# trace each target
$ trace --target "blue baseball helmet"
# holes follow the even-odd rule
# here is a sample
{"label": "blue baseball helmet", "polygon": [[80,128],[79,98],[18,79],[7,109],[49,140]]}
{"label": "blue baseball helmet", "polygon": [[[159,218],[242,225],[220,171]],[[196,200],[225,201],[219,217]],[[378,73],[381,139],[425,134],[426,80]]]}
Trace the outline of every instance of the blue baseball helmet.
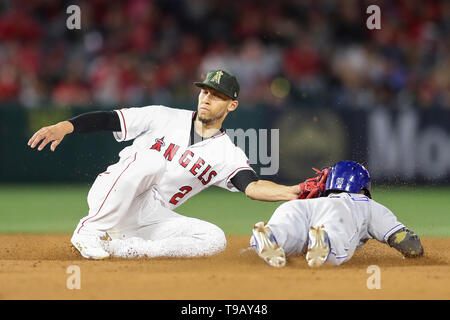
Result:
{"label": "blue baseball helmet", "polygon": [[343,191],[351,193],[357,193],[363,189],[365,195],[371,198],[370,189],[370,183],[371,179],[368,170],[362,165],[356,162],[352,161],[342,161],[335,164],[331,167],[329,172],[327,178],[325,189],[325,193],[328,194],[327,190],[336,190]]}

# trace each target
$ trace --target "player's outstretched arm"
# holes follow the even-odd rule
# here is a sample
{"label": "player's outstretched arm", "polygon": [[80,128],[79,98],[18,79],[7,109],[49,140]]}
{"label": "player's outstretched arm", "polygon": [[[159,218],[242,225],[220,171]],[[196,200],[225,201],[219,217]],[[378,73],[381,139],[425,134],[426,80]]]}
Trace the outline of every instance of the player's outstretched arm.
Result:
{"label": "player's outstretched arm", "polygon": [[51,142],[50,149],[51,151],[55,151],[55,149],[62,141],[66,134],[70,134],[74,131],[74,127],[71,122],[67,121],[63,121],[53,125],[44,127],[40,129],[32,136],[28,142],[28,147],[35,148],[40,142],[40,144],[37,150],[40,151],[49,143]]}
{"label": "player's outstretched arm", "polygon": [[273,182],[266,180],[259,180],[251,183],[246,187],[245,192],[246,196],[254,200],[267,201],[273,202],[280,201],[287,201],[297,199],[299,195],[300,191],[299,185],[292,186],[288,186],[277,184]]}
{"label": "player's outstretched arm", "polygon": [[87,112],[70,119],[63,121],[51,126],[44,127],[37,131],[31,138],[27,144],[32,148],[34,148],[42,141],[37,150],[41,151],[48,143],[52,142],[50,149],[54,151],[56,147],[60,144],[65,135],[71,133],[88,133],[100,131],[121,131],[121,126],[118,114],[114,111],[94,111],[92,112]]}

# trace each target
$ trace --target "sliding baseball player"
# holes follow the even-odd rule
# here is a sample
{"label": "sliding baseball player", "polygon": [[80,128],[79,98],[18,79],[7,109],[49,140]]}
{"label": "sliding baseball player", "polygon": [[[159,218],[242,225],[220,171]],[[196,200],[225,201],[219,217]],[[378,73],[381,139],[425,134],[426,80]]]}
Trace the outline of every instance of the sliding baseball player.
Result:
{"label": "sliding baseball player", "polygon": [[394,248],[408,258],[420,257],[424,252],[419,237],[412,231],[406,228],[388,208],[371,199],[369,172],[361,164],[351,161],[341,161],[330,167],[318,172],[317,177],[309,179],[301,184],[303,190],[301,199],[286,202],[276,209],[268,223],[258,222],[254,226],[250,244],[259,256],[269,265],[275,267],[283,267],[286,263],[286,256],[306,254],[306,261],[310,267],[318,267],[326,263],[332,265],[339,265],[351,259],[355,251],[365,244],[366,240],[374,238]]}

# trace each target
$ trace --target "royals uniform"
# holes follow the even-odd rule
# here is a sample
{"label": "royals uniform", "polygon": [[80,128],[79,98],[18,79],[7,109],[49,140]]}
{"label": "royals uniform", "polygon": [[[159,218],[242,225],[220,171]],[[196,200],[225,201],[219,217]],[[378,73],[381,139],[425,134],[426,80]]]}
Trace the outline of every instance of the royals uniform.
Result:
{"label": "royals uniform", "polygon": [[128,108],[116,110],[119,117],[121,130],[112,134],[118,142],[134,140],[132,145],[125,147],[119,154],[120,160],[109,167],[97,177],[88,194],[89,215],[80,220],[74,233],[106,232],[112,238],[110,252],[117,256],[134,256],[138,255],[157,256],[165,255],[176,256],[194,256],[214,253],[223,249],[226,243],[224,233],[216,226],[208,222],[182,216],[172,211],[195,194],[213,185],[235,192],[239,190],[229,181],[241,170],[252,170],[247,157],[241,149],[235,146],[225,132],[221,132],[210,138],[200,141],[191,141],[194,112],[162,106],[149,106],[139,108]]}
{"label": "royals uniform", "polygon": [[405,227],[389,209],[364,195],[344,192],[331,194],[327,197],[323,197],[314,199],[294,200],[285,203],[278,207],[268,222],[268,226],[272,232],[277,242],[283,249],[286,255],[304,254],[308,246],[308,234],[310,226],[324,226],[330,241],[330,252],[327,263],[338,265],[350,259],[356,250],[362,246],[367,240],[373,238],[385,243],[392,234]]}

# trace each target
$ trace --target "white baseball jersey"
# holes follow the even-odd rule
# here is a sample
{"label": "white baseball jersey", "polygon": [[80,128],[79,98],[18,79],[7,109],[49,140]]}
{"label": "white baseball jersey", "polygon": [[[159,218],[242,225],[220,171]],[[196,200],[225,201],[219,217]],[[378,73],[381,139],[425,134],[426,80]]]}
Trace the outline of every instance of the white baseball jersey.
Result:
{"label": "white baseball jersey", "polygon": [[114,256],[123,257],[147,256],[152,257],[160,256],[187,257],[210,255],[219,252],[226,247],[226,238],[224,232],[212,223],[179,215],[172,210],[200,191],[212,185],[218,186],[234,192],[238,191],[230,181],[240,170],[252,170],[244,152],[233,144],[229,137],[224,132],[199,142],[189,145],[194,112],[187,110],[174,109],[162,106],[149,106],[138,108],[128,108],[116,110],[120,119],[121,131],[113,133],[118,142],[133,140],[133,144],[124,148],[119,154],[120,160],[98,175],[88,194],[89,214],[81,219],[74,232],[74,236],[100,235],[106,232],[113,240],[109,242],[107,251]]}
{"label": "white baseball jersey", "polygon": [[330,239],[331,249],[329,262],[336,265],[349,260],[357,249],[361,247],[368,239],[374,238],[382,242],[386,242],[390,235],[404,226],[388,208],[363,195],[344,192],[314,199],[294,200],[285,203],[276,209],[268,224],[280,246],[284,249],[286,254],[300,254],[305,252],[308,242],[308,232],[310,225],[315,227],[323,225]]}
{"label": "white baseball jersey", "polygon": [[133,144],[123,149],[119,155],[122,159],[142,150],[150,150],[161,155],[166,162],[166,170],[155,187],[156,195],[167,208],[173,209],[185,202],[189,198],[206,188],[213,185],[235,192],[240,191],[234,187],[230,181],[240,170],[251,170],[248,159],[244,152],[233,143],[225,132],[188,146],[194,112],[189,110],[176,109],[163,106],[148,106],[136,108],[127,108],[116,110],[120,118],[121,132],[113,132],[114,136],[118,142],[134,140]]}

